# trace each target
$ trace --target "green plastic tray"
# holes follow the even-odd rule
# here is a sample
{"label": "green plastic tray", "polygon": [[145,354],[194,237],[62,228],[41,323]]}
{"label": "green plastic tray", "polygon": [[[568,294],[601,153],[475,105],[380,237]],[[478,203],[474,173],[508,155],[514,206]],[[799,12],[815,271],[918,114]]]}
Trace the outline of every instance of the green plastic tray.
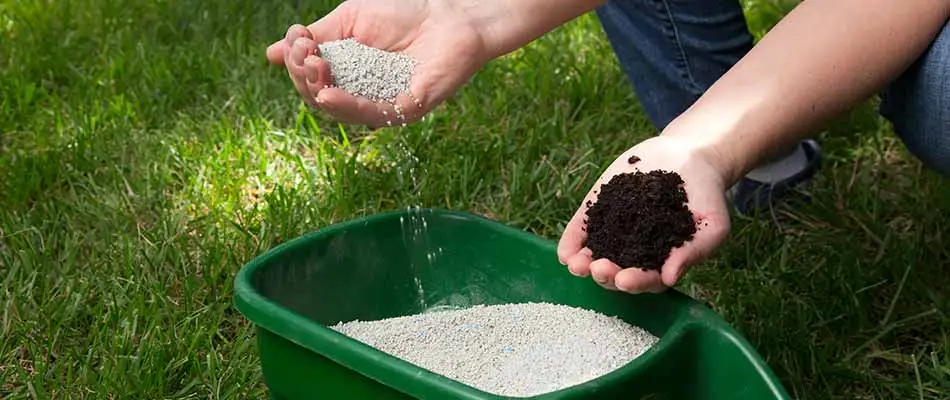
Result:
{"label": "green plastic tray", "polygon": [[617,371],[585,383],[536,397],[546,399],[633,398],[669,399],[788,399],[786,391],[749,343],[706,306],[673,289],[662,294],[631,295],[604,290],[589,279],[576,278],[557,262],[554,243],[523,231],[471,214],[427,209],[414,209],[379,214],[330,226],[282,244],[255,258],[238,273],[235,283],[235,307],[255,325],[264,380],[272,399],[356,399],[360,398],[491,399],[501,398],[410,364],[336,332],[326,326],[356,319],[373,320],[419,313],[432,308],[523,302],[547,302],[582,307],[623,319],[661,337],[653,348]]}

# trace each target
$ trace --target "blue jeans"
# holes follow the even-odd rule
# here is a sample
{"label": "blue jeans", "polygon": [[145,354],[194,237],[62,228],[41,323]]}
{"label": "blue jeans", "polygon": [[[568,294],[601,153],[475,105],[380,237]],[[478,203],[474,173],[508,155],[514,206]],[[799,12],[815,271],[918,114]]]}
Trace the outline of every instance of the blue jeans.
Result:
{"label": "blue jeans", "polygon": [[[688,108],[708,88],[752,48],[754,39],[749,32],[738,0],[610,0],[596,11],[606,34],[623,68],[647,114],[656,127],[661,130],[673,119]],[[908,149],[928,166],[950,178],[950,29],[946,25],[927,52],[908,70],[891,84],[882,94],[881,114],[890,121]]]}

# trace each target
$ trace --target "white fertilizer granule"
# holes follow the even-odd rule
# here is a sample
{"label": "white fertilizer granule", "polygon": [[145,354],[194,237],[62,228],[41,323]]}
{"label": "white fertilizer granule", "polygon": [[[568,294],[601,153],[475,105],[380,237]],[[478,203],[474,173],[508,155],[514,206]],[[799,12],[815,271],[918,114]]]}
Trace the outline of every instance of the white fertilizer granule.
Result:
{"label": "white fertilizer granule", "polygon": [[589,381],[621,367],[637,357],[654,345],[659,338],[619,319],[579,308],[545,303],[524,303],[473,307],[459,310],[441,311],[374,321],[353,321],[332,326],[337,331],[396,357],[481,390],[503,396],[526,397],[554,391]]}
{"label": "white fertilizer granule", "polygon": [[390,52],[364,45],[351,38],[322,43],[318,45],[320,56],[329,63],[331,75],[336,86],[352,95],[365,97],[373,101],[383,101],[392,102],[400,93],[408,92],[410,82],[416,63],[414,58],[405,54]]}

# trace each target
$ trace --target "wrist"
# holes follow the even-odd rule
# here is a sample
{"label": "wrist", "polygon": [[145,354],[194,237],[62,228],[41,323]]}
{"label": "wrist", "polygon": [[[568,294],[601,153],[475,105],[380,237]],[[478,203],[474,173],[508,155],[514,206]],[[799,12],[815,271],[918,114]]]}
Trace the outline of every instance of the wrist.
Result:
{"label": "wrist", "polygon": [[677,140],[691,157],[700,159],[712,169],[721,179],[724,187],[730,187],[749,171],[753,168],[751,159],[744,154],[740,146],[730,145],[736,142],[732,136],[735,132],[732,127],[722,121],[700,121],[693,119],[691,115],[685,113],[671,122],[663,131],[661,136]]}
{"label": "wrist", "polygon": [[682,139],[692,147],[694,152],[703,157],[721,174],[725,183],[730,186],[761,164],[773,158],[782,156],[783,151],[793,148],[796,143],[814,129],[814,119],[775,106],[777,96],[762,96],[761,83],[743,80],[732,70],[724,78],[732,81],[724,84],[721,79],[687,110],[672,121],[663,131],[663,135]]}

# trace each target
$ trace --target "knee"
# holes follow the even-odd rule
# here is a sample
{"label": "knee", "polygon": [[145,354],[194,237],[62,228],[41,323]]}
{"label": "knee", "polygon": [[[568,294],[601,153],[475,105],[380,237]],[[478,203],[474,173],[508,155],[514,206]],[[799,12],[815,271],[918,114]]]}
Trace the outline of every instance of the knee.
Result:
{"label": "knee", "polygon": [[881,114],[892,123],[895,131],[912,154],[921,159],[924,165],[941,173],[950,179],[950,28],[945,27],[925,54],[886,90],[882,95]]}

